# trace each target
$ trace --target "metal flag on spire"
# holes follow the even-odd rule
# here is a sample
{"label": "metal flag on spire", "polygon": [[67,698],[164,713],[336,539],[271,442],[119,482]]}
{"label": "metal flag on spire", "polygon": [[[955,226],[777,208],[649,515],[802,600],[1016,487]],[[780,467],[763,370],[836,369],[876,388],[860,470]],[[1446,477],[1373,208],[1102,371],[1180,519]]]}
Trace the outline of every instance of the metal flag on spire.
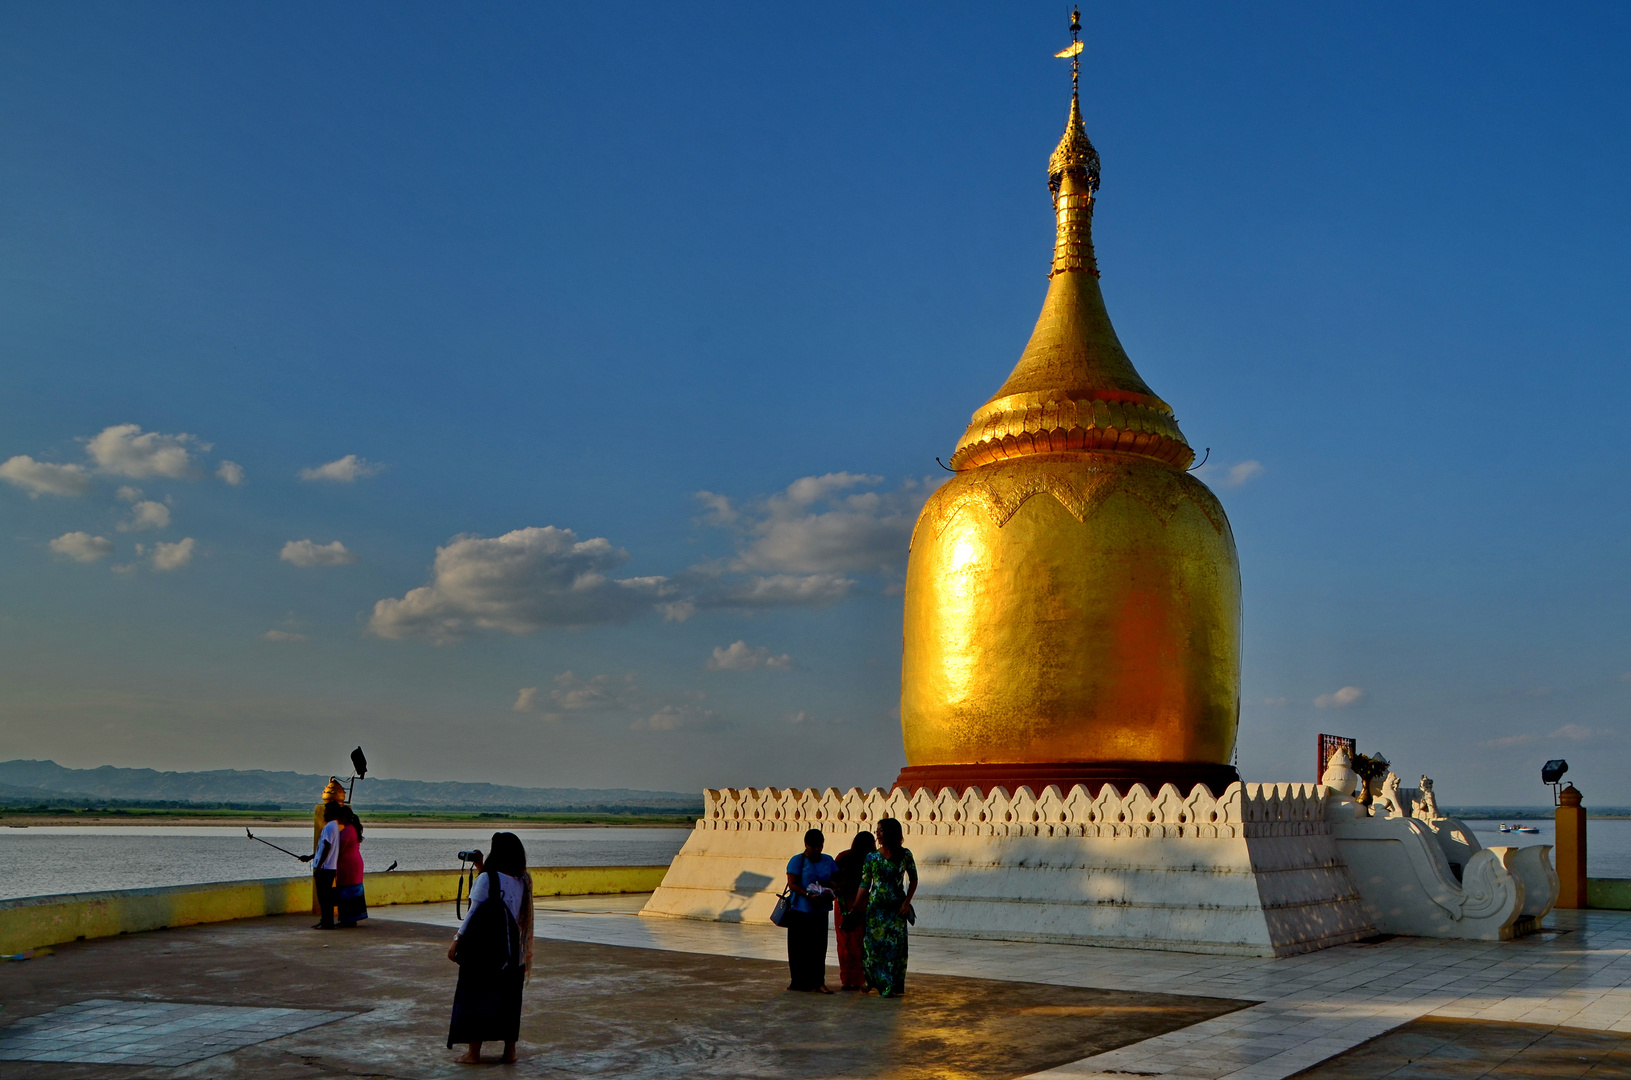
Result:
{"label": "metal flag on spire", "polygon": [[1079,86],[1079,78],[1080,56],[1084,47],[1079,37],[1080,33],[1080,10],[1078,6],[1072,11],[1071,24],[1072,44],[1054,55],[1058,58],[1069,58],[1072,62],[1073,93],[1077,91]]}

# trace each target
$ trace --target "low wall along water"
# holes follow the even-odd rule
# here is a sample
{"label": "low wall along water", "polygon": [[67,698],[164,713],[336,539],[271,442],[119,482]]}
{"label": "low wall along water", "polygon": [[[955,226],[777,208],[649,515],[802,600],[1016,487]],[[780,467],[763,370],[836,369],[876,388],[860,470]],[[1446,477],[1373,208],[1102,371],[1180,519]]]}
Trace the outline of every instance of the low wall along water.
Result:
{"label": "low wall along water", "polygon": [[[313,911],[312,881],[310,876],[35,897],[0,901],[0,954],[12,954],[61,943],[164,928]],[[650,892],[659,885],[668,866],[531,867],[535,896],[583,895]],[[461,875],[453,870],[365,873],[366,896],[370,906],[454,901]]]}

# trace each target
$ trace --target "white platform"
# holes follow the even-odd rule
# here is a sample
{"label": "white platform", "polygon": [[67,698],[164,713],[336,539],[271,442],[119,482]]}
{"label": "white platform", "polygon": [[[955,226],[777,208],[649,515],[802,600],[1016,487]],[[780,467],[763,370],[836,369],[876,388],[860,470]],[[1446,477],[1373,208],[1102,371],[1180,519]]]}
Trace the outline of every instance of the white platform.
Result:
{"label": "white platform", "polygon": [[1216,798],[1202,785],[1185,795],[1170,785],[1153,794],[1136,784],[1125,797],[1109,786],[1094,798],[1084,789],[1005,792],[927,793],[749,789],[705,792],[705,813],[641,914],[732,922],[765,922],[807,828],[821,828],[833,854],[886,815],[900,820],[921,875],[916,933],[1262,956],[1289,956],[1374,934],[1374,921],[1337,853],[1315,784],[1234,785]]}

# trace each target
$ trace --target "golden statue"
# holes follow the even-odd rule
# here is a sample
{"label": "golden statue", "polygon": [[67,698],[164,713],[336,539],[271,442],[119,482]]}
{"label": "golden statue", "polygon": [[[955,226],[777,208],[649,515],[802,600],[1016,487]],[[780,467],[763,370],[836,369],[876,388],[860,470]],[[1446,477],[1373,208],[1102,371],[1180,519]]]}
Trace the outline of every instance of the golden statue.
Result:
{"label": "golden statue", "polygon": [[325,824],[324,816],[327,805],[331,803],[338,803],[344,805],[347,801],[347,793],[343,784],[335,777],[331,777],[322,794],[320,802],[315,805],[313,814],[314,828],[313,846],[315,851],[318,836]]}
{"label": "golden statue", "polygon": [[[924,506],[913,533],[905,592],[901,717],[907,766],[896,783],[903,787],[1030,787],[1146,783],[1208,784],[1217,792],[1238,776],[1231,766],[1239,704],[1240,582],[1233,536],[1223,509],[1207,487],[1186,471],[1195,458],[1170,409],[1139,376],[1116,336],[1103,303],[1090,232],[1100,161],[1085,132],[1075,85],[1066,129],[1048,167],[1058,224],[1048,291],[1031,339],[1005,384],[977,411],[949,461],[955,474]],[[1073,15],[1071,57],[1076,84],[1080,64],[1079,20]]]}

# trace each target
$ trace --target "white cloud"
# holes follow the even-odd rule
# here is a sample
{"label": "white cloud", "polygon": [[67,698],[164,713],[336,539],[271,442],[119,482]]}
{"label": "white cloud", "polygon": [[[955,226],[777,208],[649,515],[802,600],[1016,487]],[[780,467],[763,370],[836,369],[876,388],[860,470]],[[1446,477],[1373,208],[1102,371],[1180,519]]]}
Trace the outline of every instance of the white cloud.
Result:
{"label": "white cloud", "polygon": [[174,543],[159,542],[154,545],[152,559],[153,569],[160,571],[171,571],[185,567],[191,562],[196,544],[193,538],[189,537]]}
{"label": "white cloud", "polygon": [[1289,698],[1282,696],[1280,697],[1272,697],[1263,699],[1259,704],[1269,707],[1286,707],[1289,703]]}
{"label": "white cloud", "polygon": [[684,729],[716,728],[723,725],[718,716],[703,705],[704,695],[696,692],[681,695],[678,700],[646,690],[633,673],[601,674],[586,678],[568,670],[555,677],[547,691],[547,704],[540,687],[522,689],[513,707],[516,711],[532,711],[543,705],[542,719],[549,723],[561,722],[570,716],[582,718],[617,717],[631,718],[629,730],[663,732]]}
{"label": "white cloud", "polygon": [[749,647],[743,640],[739,640],[726,647],[715,647],[706,665],[707,670],[740,672],[764,667],[769,669],[784,670],[792,667],[792,658],[787,653],[774,657],[766,647]]}
{"label": "white cloud", "polygon": [[844,720],[840,718],[822,718],[803,710],[785,714],[781,718],[782,722],[791,726],[835,726],[844,724]]}
{"label": "white cloud", "polygon": [[291,643],[300,643],[308,641],[308,637],[302,633],[272,629],[265,632],[263,639],[270,642]]}
{"label": "white cloud", "polygon": [[1479,747],[1501,749],[1530,744],[1539,737],[1532,733],[1525,733],[1496,738],[1480,742]]}
{"label": "white cloud", "polygon": [[759,609],[795,606],[820,607],[842,600],[858,583],[851,573],[900,575],[916,513],[934,484],[912,480],[890,494],[852,490],[881,479],[858,474],[835,473],[799,479],[774,497],[740,508],[724,496],[704,491],[697,496],[707,510],[706,523],[730,529],[737,536],[737,557],[691,567],[679,575],[613,579],[609,572],[627,561],[629,554],[601,537],[579,542],[574,532],[552,526],[519,529],[499,537],[459,536],[438,549],[430,582],[399,597],[377,601],[369,626],[374,635],[396,639],[419,636],[445,643],[483,629],[524,635],[548,626],[575,627],[626,620],[650,609],[681,623],[703,608]]}
{"label": "white cloud", "polygon": [[1195,475],[1214,486],[1237,490],[1264,473],[1265,469],[1261,462],[1254,459],[1239,462],[1226,466],[1219,462],[1210,463],[1195,470]]}
{"label": "white cloud", "polygon": [[385,465],[363,459],[354,454],[349,454],[319,466],[301,469],[298,474],[301,480],[312,482],[352,483],[359,479],[375,476],[384,469]]}
{"label": "white cloud", "polygon": [[129,503],[133,503],[139,500],[142,495],[142,490],[132,485],[122,485],[116,490],[116,495],[119,500]]}
{"label": "white cloud", "polygon": [[378,601],[368,627],[378,636],[395,639],[424,636],[441,642],[459,638],[479,629],[526,635],[547,626],[579,626],[624,621],[673,596],[674,587],[661,577],[613,579],[607,573],[628,560],[628,553],[600,537],[579,542],[574,531],[550,526],[519,529],[495,538],[459,536],[437,550],[430,584],[409,591],[401,598]]}
{"label": "white cloud", "polygon": [[229,486],[241,486],[245,481],[245,472],[242,466],[230,460],[223,460],[216,469],[215,475]]}
{"label": "white cloud", "polygon": [[50,540],[47,547],[54,553],[79,562],[93,562],[112,554],[113,544],[108,539],[81,531],[74,531]]}
{"label": "white cloud", "polygon": [[694,497],[706,508],[703,519],[707,524],[717,527],[727,527],[735,524],[739,516],[728,496],[706,491],[698,491]]}
{"label": "white cloud", "polygon": [[549,695],[552,706],[564,712],[582,712],[593,713],[623,711],[642,711],[648,707],[651,699],[640,687],[633,672],[620,675],[602,674],[585,679],[568,670],[555,677]]}
{"label": "white cloud", "polygon": [[679,600],[675,601],[660,603],[655,606],[656,610],[663,615],[664,621],[683,622],[687,621],[696,612],[696,603],[691,600]]}
{"label": "white cloud", "polygon": [[169,509],[163,504],[155,501],[147,500],[137,502],[132,506],[130,517],[116,526],[119,531],[126,532],[162,529],[169,527],[171,518]]}
{"label": "white cloud", "polygon": [[87,442],[87,451],[103,474],[135,478],[157,477],[180,478],[188,476],[192,472],[193,461],[190,455],[189,445],[205,452],[211,447],[189,434],[144,433],[138,424],[122,424],[108,427]]}
{"label": "white cloud", "polygon": [[903,567],[916,514],[933,488],[932,483],[911,481],[894,492],[854,491],[881,483],[882,477],[844,472],[799,478],[780,493],[752,506],[740,509],[724,496],[702,491],[697,496],[707,509],[706,524],[734,529],[740,536],[740,550],[731,570],[772,575],[801,575],[893,572]]}
{"label": "white cloud", "polygon": [[[1616,733],[1610,729],[1596,729],[1571,723],[1550,732],[1544,738],[1548,740],[1565,740],[1575,742],[1581,742],[1604,737],[1612,738]],[[1479,747],[1500,749],[1532,744],[1543,740],[1541,735],[1531,732],[1500,737],[1478,743]]]}
{"label": "white cloud", "polygon": [[722,580],[701,596],[700,602],[712,607],[762,608],[788,606],[823,607],[842,599],[857,582],[837,574],[813,574],[809,575],[777,575],[766,577],[752,577],[742,581]]}
{"label": "white cloud", "polygon": [[27,455],[17,455],[0,464],[0,479],[25,491],[32,498],[45,494],[61,496],[77,496],[85,493],[91,487],[91,477],[83,466],[72,464],[64,465],[37,461]]}
{"label": "white cloud", "polygon": [[669,704],[663,706],[647,717],[635,720],[630,726],[632,731],[667,732],[681,729],[708,728],[717,726],[717,716],[713,711],[694,704]]}
{"label": "white cloud", "polygon": [[1346,708],[1359,702],[1366,695],[1364,690],[1354,686],[1345,686],[1332,693],[1320,695],[1314,699],[1314,705],[1318,708]]}
{"label": "white cloud", "polygon": [[318,544],[309,539],[287,541],[281,549],[279,559],[299,567],[330,566],[346,565],[356,562],[355,556],[338,540],[325,544]]}

